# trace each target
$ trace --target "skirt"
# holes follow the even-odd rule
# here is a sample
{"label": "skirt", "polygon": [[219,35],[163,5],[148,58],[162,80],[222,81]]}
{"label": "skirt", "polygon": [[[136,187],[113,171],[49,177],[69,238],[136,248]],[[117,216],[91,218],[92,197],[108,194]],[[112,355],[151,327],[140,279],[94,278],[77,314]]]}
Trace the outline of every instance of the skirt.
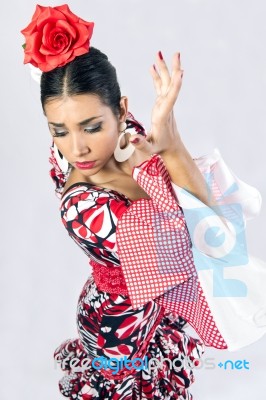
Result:
{"label": "skirt", "polygon": [[195,379],[193,371],[198,364],[205,349],[203,342],[186,334],[184,328],[187,323],[184,319],[164,309],[152,300],[139,309],[132,309],[130,300],[127,296],[99,291],[91,275],[85,284],[79,297],[76,316],[79,337],[65,340],[54,352],[55,361],[65,373],[59,382],[59,390],[62,395],[72,400],[138,400],[143,399],[166,400],[192,400],[193,396],[188,389]]}

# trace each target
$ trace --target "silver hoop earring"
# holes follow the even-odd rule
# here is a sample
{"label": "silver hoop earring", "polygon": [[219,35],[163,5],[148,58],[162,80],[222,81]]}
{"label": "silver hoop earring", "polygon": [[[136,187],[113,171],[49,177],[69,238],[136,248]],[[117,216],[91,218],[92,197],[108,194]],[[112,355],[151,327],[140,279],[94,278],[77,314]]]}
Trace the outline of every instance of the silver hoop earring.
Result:
{"label": "silver hoop earring", "polygon": [[133,153],[135,151],[135,147],[130,143],[124,148],[123,149],[120,147],[120,143],[123,136],[127,133],[134,134],[133,132],[126,131],[127,126],[126,122],[124,122],[120,124],[120,132],[121,132],[118,138],[118,142],[116,147],[114,151],[114,159],[115,157],[116,161],[121,162],[126,161]]}
{"label": "silver hoop earring", "polygon": [[55,143],[53,144],[54,150],[54,155],[56,159],[58,165],[63,173],[67,173],[67,172],[69,168],[69,164],[68,162],[62,154],[57,147]]}

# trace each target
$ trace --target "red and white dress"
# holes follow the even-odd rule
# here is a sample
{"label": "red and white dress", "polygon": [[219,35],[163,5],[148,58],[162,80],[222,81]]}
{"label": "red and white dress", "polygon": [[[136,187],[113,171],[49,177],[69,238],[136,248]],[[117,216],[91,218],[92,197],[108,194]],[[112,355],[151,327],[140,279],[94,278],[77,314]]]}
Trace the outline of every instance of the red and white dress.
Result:
{"label": "red and white dress", "polygon": [[[65,373],[59,384],[60,393],[73,400],[91,400],[110,399],[114,400],[163,399],[192,400],[189,387],[194,381],[193,371],[207,346],[234,351],[254,342],[266,334],[266,264],[248,254],[244,238],[245,221],[258,214],[261,203],[261,196],[257,190],[241,181],[230,171],[217,150],[210,156],[200,158],[195,160],[218,204],[218,210],[209,208],[185,190],[173,184],[160,155],[154,154],[149,159],[133,169],[132,176],[151,198],[134,201],[116,191],[83,182],[74,183],[62,194],[71,169],[64,172],[59,168],[60,156],[52,142],[50,162],[53,167],[49,173],[56,185],[55,193],[60,199],[61,219],[69,235],[87,255],[92,269],[92,274],[84,285],[78,301],[77,318],[78,338],[65,340],[55,351],[54,357]],[[218,227],[223,232],[224,244],[205,245],[203,238]],[[188,322],[199,335],[200,339],[189,336],[183,329]],[[139,134],[141,127],[129,113],[129,122]],[[156,359],[151,368],[138,368],[140,360],[150,366],[151,359]],[[133,362],[125,365],[117,362],[125,359]],[[162,359],[171,360],[160,365]],[[110,362],[104,366],[102,360]]]}
{"label": "red and white dress", "polygon": [[[133,201],[114,190],[101,188],[85,182],[79,182],[71,185],[61,197],[66,177],[59,168],[51,145],[51,156],[48,160],[53,164],[50,174],[56,184],[56,195],[61,198],[60,207],[61,219],[70,236],[89,257],[89,262],[92,267],[92,274],[84,285],[79,298],[76,317],[79,338],[65,340],[55,351],[54,357],[66,373],[59,383],[60,392],[71,399],[97,400],[104,399],[122,400],[137,399],[168,399],[191,400],[192,396],[188,389],[194,380],[193,369],[204,352],[205,346],[201,340],[190,337],[184,330],[186,320],[167,309],[155,298],[144,302],[141,306],[133,308],[122,268],[120,264],[119,255],[127,249],[117,249],[116,231],[118,222],[130,206],[139,204],[143,213],[143,205],[152,201],[150,200]],[[87,360],[92,360],[99,357],[133,360],[137,358],[145,359],[146,365],[150,359],[155,358],[159,361],[166,358],[177,361],[174,368],[170,368],[167,361],[157,368],[140,370],[124,366],[118,370],[104,368],[96,369]],[[177,210],[180,221],[179,232],[179,260],[190,252],[190,241],[181,208]],[[165,172],[160,157],[155,154],[150,161],[162,178]],[[148,181],[142,186],[151,193],[159,188],[154,186],[151,191],[147,187]],[[71,367],[70,361],[75,359],[75,368]],[[145,258],[140,266],[145,271]],[[85,364],[86,368],[82,368],[82,362],[86,358]],[[190,256],[187,271],[192,261]],[[150,249],[145,249],[148,255]],[[121,247],[126,244],[121,242]]]}

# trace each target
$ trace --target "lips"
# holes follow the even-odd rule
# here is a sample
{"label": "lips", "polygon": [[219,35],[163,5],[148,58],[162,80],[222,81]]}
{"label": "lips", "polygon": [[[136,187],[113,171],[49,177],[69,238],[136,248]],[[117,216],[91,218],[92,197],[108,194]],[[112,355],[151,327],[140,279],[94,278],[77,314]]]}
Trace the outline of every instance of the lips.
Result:
{"label": "lips", "polygon": [[88,169],[93,168],[93,165],[94,167],[96,161],[92,161],[88,162],[76,162],[75,164],[77,168],[82,169]]}

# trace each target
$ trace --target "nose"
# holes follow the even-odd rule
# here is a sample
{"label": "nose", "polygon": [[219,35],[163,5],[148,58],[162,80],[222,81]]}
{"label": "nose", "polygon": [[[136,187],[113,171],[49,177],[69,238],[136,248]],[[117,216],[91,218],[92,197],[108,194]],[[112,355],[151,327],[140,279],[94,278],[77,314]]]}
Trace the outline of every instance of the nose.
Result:
{"label": "nose", "polygon": [[87,155],[91,151],[87,144],[84,135],[81,133],[83,132],[76,132],[71,134],[71,149],[72,153],[75,158],[79,159],[83,156]]}

